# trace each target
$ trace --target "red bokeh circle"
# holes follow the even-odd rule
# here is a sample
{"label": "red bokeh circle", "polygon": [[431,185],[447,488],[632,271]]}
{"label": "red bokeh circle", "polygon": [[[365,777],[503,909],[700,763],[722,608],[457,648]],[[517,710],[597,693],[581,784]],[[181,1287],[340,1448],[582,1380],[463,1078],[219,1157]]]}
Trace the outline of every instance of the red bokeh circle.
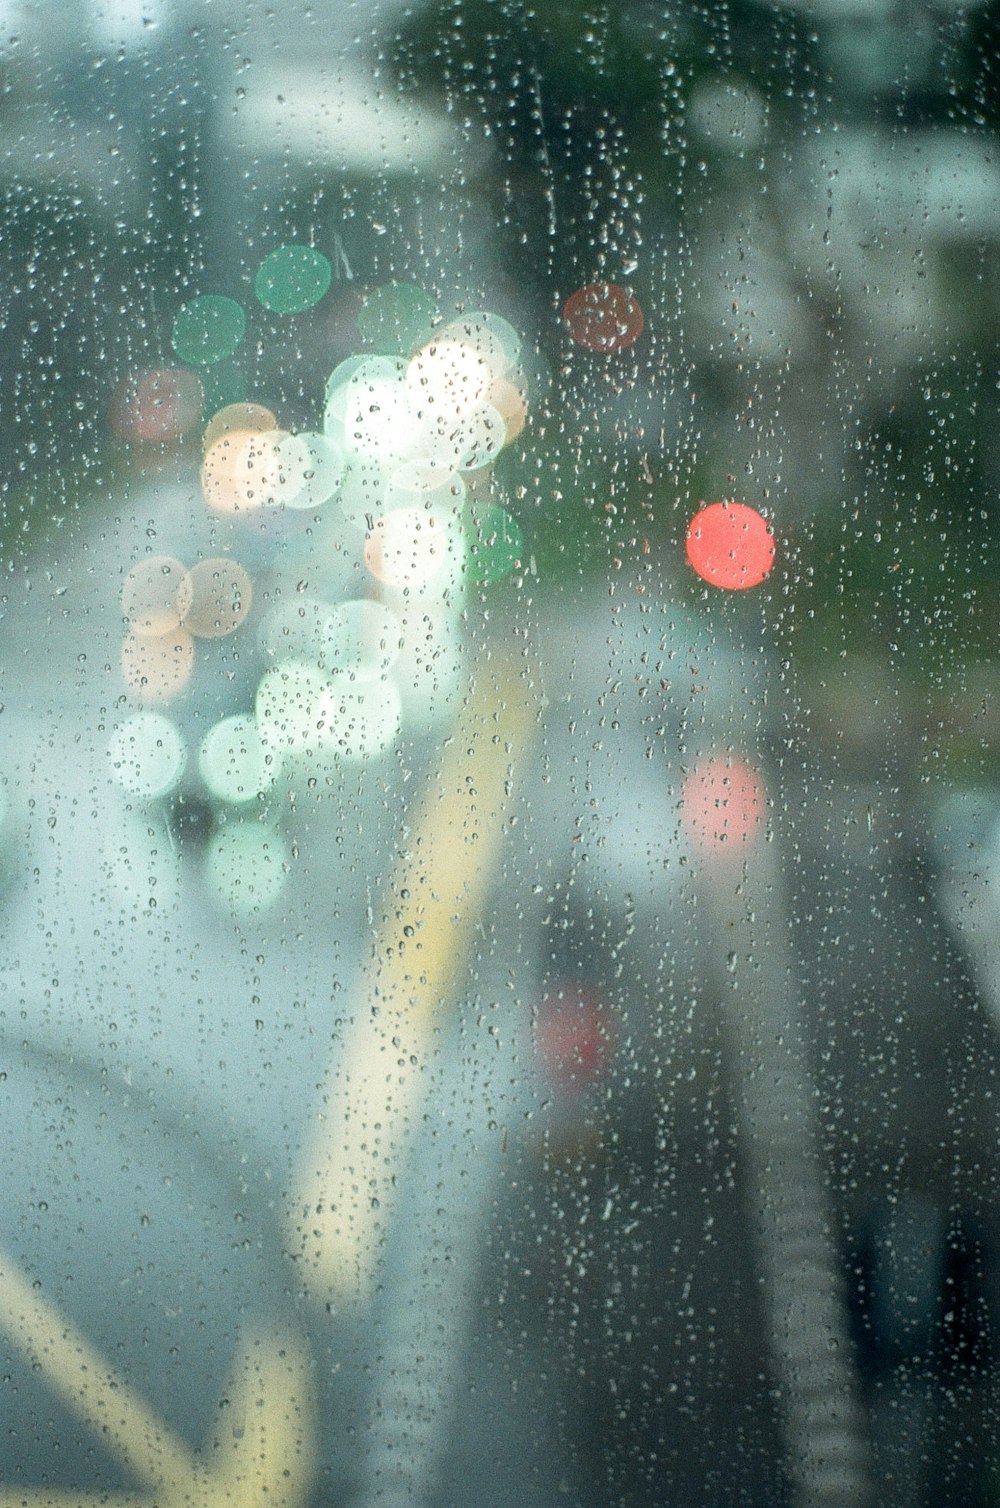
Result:
{"label": "red bokeh circle", "polygon": [[115,433],[126,440],[151,443],[175,441],[190,431],[200,421],[203,398],[202,384],[197,374],[187,368],[158,368],[137,370],[119,386],[112,404],[111,420]]}
{"label": "red bokeh circle", "polygon": [[591,351],[608,354],[624,349],[633,344],[644,328],[644,316],[636,298],[620,285],[600,282],[583,286],[573,293],[564,305],[563,318],[575,343]]}
{"label": "red bokeh circle", "polygon": [[712,585],[729,590],[743,590],[760,584],[772,569],[775,557],[775,543],[767,522],[753,507],[736,502],[719,502],[702,507],[692,519],[688,527],[686,539],[686,559],[699,576]]}
{"label": "red bokeh circle", "polygon": [[682,813],[684,825],[697,847],[704,852],[715,854],[742,850],[755,839],[764,819],[766,792],[762,778],[753,766],[738,756],[720,754],[701,759],[685,778],[682,791]]}
{"label": "red bokeh circle", "polygon": [[562,1090],[582,1090],[598,1078],[609,1060],[613,1048],[609,1015],[596,991],[589,984],[566,981],[545,995],[538,1012],[537,1037],[539,1050],[550,1079]]}

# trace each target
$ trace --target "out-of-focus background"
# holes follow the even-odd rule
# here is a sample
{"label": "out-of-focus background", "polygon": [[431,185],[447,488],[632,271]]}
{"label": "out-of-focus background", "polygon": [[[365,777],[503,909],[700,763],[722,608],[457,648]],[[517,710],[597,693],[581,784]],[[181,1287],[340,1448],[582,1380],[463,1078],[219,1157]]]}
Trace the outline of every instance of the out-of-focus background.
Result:
{"label": "out-of-focus background", "polygon": [[31,1505],[114,1494],[326,1505],[987,1505],[999,1502],[997,1065],[1000,1016],[1000,723],[997,710],[1000,9],[994,0],[733,0],[535,7],[513,0],[367,5],[5,0],[0,6],[2,569],[0,1143],[0,1489]]}

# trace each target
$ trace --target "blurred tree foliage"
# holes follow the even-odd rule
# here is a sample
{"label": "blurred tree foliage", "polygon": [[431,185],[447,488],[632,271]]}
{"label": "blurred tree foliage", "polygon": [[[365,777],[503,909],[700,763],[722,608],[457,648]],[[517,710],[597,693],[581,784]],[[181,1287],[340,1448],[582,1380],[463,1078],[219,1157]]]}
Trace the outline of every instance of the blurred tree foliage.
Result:
{"label": "blurred tree foliage", "polygon": [[[817,331],[815,367],[723,362],[706,348],[685,283],[706,217],[750,192],[760,203],[821,133],[866,133],[887,151],[902,138],[995,139],[1000,120],[1000,4],[825,9],[736,0],[725,4],[531,5],[519,0],[445,0],[413,10],[400,28],[391,53],[401,86],[440,100],[497,146],[483,191],[500,237],[499,258],[529,294],[554,382],[532,444],[500,468],[517,499],[542,577],[608,569],[639,586],[653,564],[669,590],[695,601],[706,595],[677,567],[686,520],[698,501],[744,485],[727,471],[726,423],[750,387],[762,421],[790,384],[828,404],[843,426],[841,465],[814,471],[808,500],[775,498],[771,511],[785,559],[754,605],[728,603],[729,617],[760,633],[761,608],[774,644],[814,663],[863,651],[877,655],[932,699],[951,674],[956,649],[969,663],[995,655],[996,495],[1000,462],[995,447],[997,338],[1000,319],[988,268],[1000,241],[1000,212],[991,240],[959,239],[941,249],[925,295],[946,331],[936,362],[896,352],[838,287],[832,293],[803,281],[787,248],[788,281]],[[596,366],[569,345],[558,316],[563,298],[577,285],[600,277],[630,282],[647,311],[647,332],[637,346]],[[767,144],[706,136],[691,121],[713,85],[749,86],[767,120]],[[619,443],[599,411],[678,396],[689,402],[686,444],[670,449],[649,423]],[[668,257],[680,291],[672,302],[659,268]],[[771,216],[780,245],[780,197],[773,192]],[[642,251],[630,276],[630,231]],[[796,434],[778,434],[782,448],[795,450]]]}
{"label": "blurred tree foliage", "polygon": [[[899,673],[932,687],[946,683],[956,653],[972,664],[995,655],[996,499],[1000,470],[995,427],[1000,298],[994,272],[1000,226],[940,244],[922,282],[927,325],[941,331],[910,352],[881,330],[836,261],[845,250],[870,261],[875,304],[892,305],[894,272],[876,259],[892,243],[893,225],[829,252],[829,276],[805,271],[784,191],[817,141],[871,140],[891,167],[896,146],[940,139],[982,152],[1000,129],[1000,2],[824,8],[749,0],[531,5],[522,0],[434,0],[410,8],[382,49],[399,89],[433,101],[491,149],[473,186],[503,279],[495,303],[535,342],[532,423],[496,467],[495,496],[519,515],[529,547],[533,591],[566,590],[586,576],[700,603],[801,661],[878,649]],[[21,548],[25,529],[88,490],[99,501],[114,482],[106,425],[108,394],[124,373],[169,359],[170,311],[207,276],[238,297],[247,272],[211,211],[229,170],[219,140],[218,40],[200,26],[162,31],[130,59],[67,46],[43,67],[11,52],[4,60],[0,297],[5,318],[0,429],[8,457],[3,532],[7,549]],[[743,603],[708,595],[683,567],[684,528],[701,500],[740,495],[768,511],[782,548],[774,576]],[[646,330],[635,346],[606,358],[573,347],[559,315],[567,295],[595,278],[628,283],[646,310]],[[765,251],[802,330],[794,357],[748,338],[769,317],[755,273],[733,272]],[[314,164],[288,164],[281,205],[302,204],[301,235],[320,193]],[[289,351],[282,381],[304,414],[306,363]],[[382,203],[397,191],[390,177],[370,188]],[[722,110],[718,129],[705,129],[705,110]],[[747,113],[727,126],[727,100]],[[731,263],[710,261],[726,241]],[[276,345],[262,323],[257,346]]]}

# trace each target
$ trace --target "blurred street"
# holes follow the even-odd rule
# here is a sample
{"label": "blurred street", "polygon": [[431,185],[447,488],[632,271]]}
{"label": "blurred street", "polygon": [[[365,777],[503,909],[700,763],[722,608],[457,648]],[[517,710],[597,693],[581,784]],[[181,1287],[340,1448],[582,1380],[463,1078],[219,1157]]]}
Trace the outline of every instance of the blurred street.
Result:
{"label": "blurred street", "polygon": [[1000,1499],[1000,1102],[1000,727],[997,685],[1000,8],[996,0],[734,0],[535,10],[515,0],[382,0],[370,9],[76,0],[65,10],[0,2],[0,434],[5,460],[0,517],[0,1508],[271,1503],[290,1508],[995,1508]]}
{"label": "blurred street", "polygon": [[[886,777],[846,785],[822,755],[772,733],[778,689],[757,652],[704,635],[669,602],[583,601],[555,625],[503,619],[474,634],[484,708],[526,696],[532,711],[504,762],[509,799],[471,743],[484,828],[503,828],[467,964],[420,1035],[418,1085],[374,1142],[395,1190],[383,1216],[367,1210],[362,1183],[345,1223],[372,1221],[385,1271],[363,1307],[327,1293],[293,1236],[314,1217],[294,1205],[304,1155],[365,1005],[364,978],[373,951],[403,941],[385,908],[387,871],[426,877],[404,854],[420,825],[414,809],[463,702],[455,692],[442,721],[298,799],[286,826],[285,887],[271,904],[236,905],[211,886],[212,827],[193,779],[171,797],[138,803],[117,785],[108,752],[122,704],[112,650],[121,633],[115,582],[144,539],[196,538],[199,499],[162,483],[128,498],[117,527],[68,536],[65,555],[10,586],[6,604],[5,798],[5,1038],[60,1057],[68,1033],[83,1076],[98,1074],[116,1101],[234,1149],[225,1161],[257,1190],[247,1218],[260,1230],[285,1221],[286,1263],[270,1290],[308,1329],[321,1426],[320,1501],[451,1500],[462,1481],[472,1502],[657,1502],[666,1479],[677,1502],[787,1502],[781,1367],[772,1330],[776,1295],[763,1288],[773,1158],[801,1233],[831,1266],[836,1324],[863,1364],[852,1384],[874,1419],[906,1407],[935,1421],[926,1468],[888,1437],[875,1450],[878,1478],[975,1483],[977,1467],[960,1444],[995,1403],[990,1332],[997,1303],[997,1217],[985,1193],[996,1174],[995,1017],[939,918],[939,888],[917,854],[917,814],[895,811]],[[820,1209],[804,1208],[763,1110],[773,1096],[768,1021],[798,1040],[785,1071],[804,1074],[791,1138],[813,1148]],[[976,1235],[963,1295],[947,1292],[951,1239],[959,1227]],[[430,823],[463,842],[453,797],[443,784]],[[98,1285],[79,1319],[101,1335],[107,1300]],[[72,715],[72,740],[52,735]]]}

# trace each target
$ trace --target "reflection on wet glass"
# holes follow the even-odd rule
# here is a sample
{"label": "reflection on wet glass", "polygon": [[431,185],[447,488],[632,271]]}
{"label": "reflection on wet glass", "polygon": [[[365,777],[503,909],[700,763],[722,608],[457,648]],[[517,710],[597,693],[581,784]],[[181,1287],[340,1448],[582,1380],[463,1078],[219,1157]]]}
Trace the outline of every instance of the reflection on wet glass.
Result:
{"label": "reflection on wet glass", "polygon": [[[138,1502],[210,1495],[309,1504],[747,1504],[990,1508],[996,1498],[996,1020],[1000,1004],[995,425],[997,205],[997,1],[729,0],[701,6],[541,7],[443,0],[365,7],[193,7],[89,2],[62,28],[23,3],[3,33],[5,640],[0,848],[5,950],[6,1245],[37,1261],[38,1300],[0,1306],[6,1435],[0,1494],[78,1504],[77,1467]],[[311,1356],[296,1397],[315,1410],[319,1484],[309,1497],[310,1436],[265,1339],[249,1342],[232,1273],[274,1217],[279,1289],[307,1319]],[[148,1396],[147,1467],[132,1481],[99,1427],[56,1411],[51,1358],[84,1390],[77,1345],[97,1315],[122,1361],[119,1414]],[[232,1165],[239,1201],[216,1264],[196,1230],[160,1223],[169,1188],[189,1201],[187,1144],[169,1128],[156,1172],[128,1128],[151,1106],[164,1129],[189,1120],[214,1166]],[[126,1112],[107,1157],[141,1202],[118,1227],[107,1188],[76,1181],[82,1143],[125,1085]],[[43,1188],[30,1124],[50,1069],[25,1082],[22,1032],[54,1044],[53,1166]],[[193,1340],[175,1347],[180,1301],[228,1391],[190,1398]],[[121,1269],[81,1266],[77,1238],[90,1206]],[[53,1322],[16,1356],[16,1316],[46,1314]],[[168,1483],[156,1453],[175,1434],[181,1471]]]}

